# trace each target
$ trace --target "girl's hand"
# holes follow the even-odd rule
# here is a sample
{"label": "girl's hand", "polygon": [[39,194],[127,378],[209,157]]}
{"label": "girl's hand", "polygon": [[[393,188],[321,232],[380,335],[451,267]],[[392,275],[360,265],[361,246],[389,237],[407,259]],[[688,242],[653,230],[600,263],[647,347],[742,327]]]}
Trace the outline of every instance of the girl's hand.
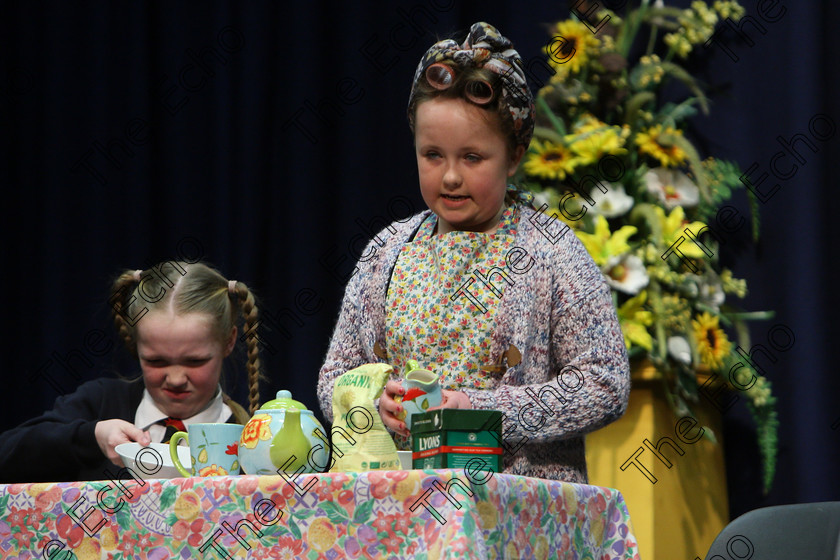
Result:
{"label": "girl's hand", "polygon": [[95,426],[95,436],[100,449],[105,456],[116,465],[120,467],[124,467],[122,460],[115,450],[116,445],[128,442],[136,442],[143,446],[147,446],[151,441],[149,433],[141,430],[134,425],[126,421],[119,419],[112,419],[97,422]]}
{"label": "girl's hand", "polygon": [[441,390],[442,396],[442,403],[437,407],[430,408],[429,410],[433,410],[445,408],[460,409],[473,409],[472,405],[467,394],[459,391]]}
{"label": "girl's hand", "polygon": [[405,394],[405,390],[400,382],[389,380],[386,384],[379,401],[379,413],[386,427],[395,432],[407,437],[410,433],[407,428],[404,421],[400,419],[397,415],[405,411],[399,402],[394,401],[395,396]]}

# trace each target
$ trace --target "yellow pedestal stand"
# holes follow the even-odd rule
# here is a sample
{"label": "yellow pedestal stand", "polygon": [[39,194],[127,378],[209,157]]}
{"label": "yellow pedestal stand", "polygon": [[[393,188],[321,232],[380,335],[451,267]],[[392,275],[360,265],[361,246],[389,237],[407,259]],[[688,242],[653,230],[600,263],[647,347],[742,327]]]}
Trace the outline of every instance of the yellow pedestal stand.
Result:
{"label": "yellow pedestal stand", "polygon": [[[655,370],[649,365],[634,372],[632,389],[627,412],[620,420],[586,436],[586,452],[590,484],[619,489],[625,498],[638,542],[641,560],[691,560],[704,557],[716,536],[729,520],[728,504],[722,444],[722,423],[720,413],[705,400],[695,407],[697,425],[693,426],[691,420],[680,422],[666,402],[663,383],[654,378]],[[704,437],[697,439],[701,426],[710,426],[719,442],[714,444]],[[638,454],[635,461],[649,472],[627,462]],[[669,468],[664,461],[672,463]]]}

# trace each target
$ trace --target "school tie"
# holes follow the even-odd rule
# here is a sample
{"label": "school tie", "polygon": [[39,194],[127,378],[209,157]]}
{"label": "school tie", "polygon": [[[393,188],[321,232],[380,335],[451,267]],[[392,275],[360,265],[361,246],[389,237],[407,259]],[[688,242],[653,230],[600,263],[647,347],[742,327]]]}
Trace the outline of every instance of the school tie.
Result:
{"label": "school tie", "polygon": [[181,419],[169,417],[165,419],[158,422],[162,423],[166,428],[162,443],[168,443],[172,436],[178,431],[186,431],[186,428]]}

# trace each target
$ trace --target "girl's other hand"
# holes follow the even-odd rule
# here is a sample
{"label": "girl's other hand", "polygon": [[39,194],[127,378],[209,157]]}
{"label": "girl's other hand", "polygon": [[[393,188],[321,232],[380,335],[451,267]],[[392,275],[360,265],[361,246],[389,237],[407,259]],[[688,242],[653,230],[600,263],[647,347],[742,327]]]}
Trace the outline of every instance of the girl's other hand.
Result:
{"label": "girl's other hand", "polygon": [[120,467],[124,467],[122,460],[115,450],[115,446],[129,442],[136,442],[143,446],[147,446],[151,441],[149,433],[141,430],[134,425],[126,421],[119,419],[112,419],[98,422],[95,427],[95,436],[100,449],[105,456],[116,465]]}
{"label": "girl's other hand", "polygon": [[442,403],[437,407],[430,408],[429,410],[433,410],[445,408],[460,409],[471,409],[473,408],[467,394],[459,391],[441,390],[442,396]]}
{"label": "girl's other hand", "polygon": [[397,415],[404,411],[403,406],[394,400],[395,395],[405,395],[405,390],[400,382],[389,380],[386,384],[379,401],[379,414],[387,428],[397,433],[407,437],[410,433],[404,421],[400,419]]}

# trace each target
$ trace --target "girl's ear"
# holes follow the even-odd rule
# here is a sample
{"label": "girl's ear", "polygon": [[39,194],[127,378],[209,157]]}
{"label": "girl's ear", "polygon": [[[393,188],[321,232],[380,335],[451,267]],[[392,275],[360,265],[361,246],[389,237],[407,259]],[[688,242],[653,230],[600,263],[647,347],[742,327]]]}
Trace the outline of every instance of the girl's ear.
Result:
{"label": "girl's ear", "polygon": [[237,326],[232,327],[230,336],[225,346],[224,353],[224,357],[228,357],[233,350],[235,346],[237,333]]}
{"label": "girl's ear", "polygon": [[512,155],[508,171],[508,178],[514,175],[523,156],[525,152],[525,147],[522,145],[518,145]]}

